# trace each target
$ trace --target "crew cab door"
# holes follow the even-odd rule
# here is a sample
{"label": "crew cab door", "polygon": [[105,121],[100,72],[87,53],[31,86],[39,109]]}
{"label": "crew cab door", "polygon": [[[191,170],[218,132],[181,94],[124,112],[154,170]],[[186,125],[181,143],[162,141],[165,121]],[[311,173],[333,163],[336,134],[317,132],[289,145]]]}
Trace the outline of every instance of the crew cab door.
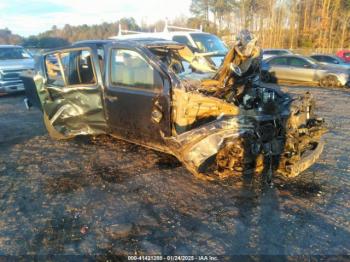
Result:
{"label": "crew cab door", "polygon": [[45,124],[51,136],[61,139],[68,138],[78,135],[94,135],[106,132],[106,121],[103,107],[102,98],[100,70],[98,64],[98,57],[95,51],[89,48],[73,48],[52,52],[44,56],[42,62],[42,71],[34,79],[36,83],[36,87],[40,100],[44,114]]}
{"label": "crew cab door", "polygon": [[107,122],[112,134],[120,138],[140,144],[159,149],[163,148],[164,143],[163,136],[171,136],[170,113],[170,81],[169,77],[160,66],[156,59],[149,50],[145,48],[125,46],[114,44],[106,48],[105,52],[108,56],[106,67],[106,85],[104,98],[106,110]]}

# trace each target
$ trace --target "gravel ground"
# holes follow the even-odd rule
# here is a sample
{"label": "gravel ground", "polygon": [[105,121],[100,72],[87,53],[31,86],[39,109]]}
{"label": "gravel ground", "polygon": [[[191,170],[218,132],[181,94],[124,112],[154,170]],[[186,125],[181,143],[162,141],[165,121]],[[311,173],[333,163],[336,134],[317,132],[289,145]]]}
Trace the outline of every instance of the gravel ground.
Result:
{"label": "gravel ground", "polygon": [[316,96],[319,115],[325,117],[330,130],[325,136],[327,142],[324,152],[318,162],[296,179],[285,181],[276,179],[273,187],[263,186],[258,178],[237,178],[227,183],[199,181],[180,165],[170,165],[163,162],[164,156],[151,150],[103,136],[95,139],[83,138],[63,142],[55,141],[49,138],[43,125],[41,114],[38,110],[26,111],[22,102],[23,95],[0,97],[0,255],[34,255],[59,254],[110,255],[153,254],[182,255],[186,254],[237,255],[253,254],[262,255],[350,255],[350,199],[349,194],[350,176],[349,142],[350,128],[350,92],[307,87],[288,87],[289,92],[303,93],[309,90]]}

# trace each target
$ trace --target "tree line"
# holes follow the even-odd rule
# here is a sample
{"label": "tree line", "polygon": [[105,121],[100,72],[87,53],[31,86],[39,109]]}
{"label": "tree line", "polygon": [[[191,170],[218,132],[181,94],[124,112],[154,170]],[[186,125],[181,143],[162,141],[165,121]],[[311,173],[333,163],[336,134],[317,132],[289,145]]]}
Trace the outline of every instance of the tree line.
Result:
{"label": "tree line", "polygon": [[206,30],[222,35],[238,33],[241,29],[247,29],[253,32],[259,37],[260,45],[264,47],[289,48],[293,49],[304,47],[323,50],[338,48],[350,48],[350,0],[192,0],[191,7],[191,12],[195,15],[197,24],[204,22]]}
{"label": "tree line", "polygon": [[61,28],[53,25],[51,29],[41,33],[27,37],[22,37],[13,33],[8,29],[0,29],[0,44],[19,44],[28,48],[52,48],[64,46],[77,41],[89,39],[105,39],[118,34],[119,24],[122,24],[122,28],[125,29],[137,31],[141,31],[140,26],[136,22],[134,18],[123,18],[118,21],[113,23],[104,23],[96,25],[88,25],[86,24],[75,26],[67,24]]}
{"label": "tree line", "polygon": [[[192,0],[190,8],[191,17],[180,16],[169,22],[174,25],[196,28],[202,27],[204,31],[216,34],[229,41],[243,29],[247,29],[258,35],[261,47],[289,48],[293,49],[302,48],[310,48],[317,50],[329,51],[338,48],[350,48],[350,0]],[[38,48],[51,48],[65,45],[76,41],[88,39],[105,39],[118,34],[119,23],[123,29],[150,32],[163,30],[165,22],[159,21],[150,25],[142,22],[138,25],[133,17],[121,19],[113,23],[104,23],[97,25],[84,25],[74,26],[67,24],[62,28],[53,27],[49,30],[34,36],[24,37],[14,34],[9,29],[0,29],[0,44],[21,44],[27,47]]]}
{"label": "tree line", "polygon": [[0,44],[18,44],[22,42],[23,38],[20,36],[16,34],[13,34],[9,29],[5,28],[6,29],[0,29]]}

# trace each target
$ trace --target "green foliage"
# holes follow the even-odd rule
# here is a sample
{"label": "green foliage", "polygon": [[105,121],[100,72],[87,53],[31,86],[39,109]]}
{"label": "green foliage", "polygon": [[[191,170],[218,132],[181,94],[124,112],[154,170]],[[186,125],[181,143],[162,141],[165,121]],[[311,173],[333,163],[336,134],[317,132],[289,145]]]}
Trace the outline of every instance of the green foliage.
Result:
{"label": "green foliage", "polygon": [[[224,20],[224,17],[230,15],[234,10],[237,6],[236,0],[192,0],[190,10],[195,17],[197,19],[201,20],[201,24],[204,30],[213,33],[219,33],[223,29],[222,24]],[[214,17],[214,21],[210,21],[210,17]],[[194,23],[191,21],[189,21],[189,24]]]}
{"label": "green foliage", "polygon": [[22,37],[18,36],[20,35],[12,34],[12,33],[9,29],[5,28],[6,29],[0,29],[0,44],[18,44],[22,41]]}
{"label": "green foliage", "polygon": [[125,29],[135,31],[140,31],[141,29],[137,24],[134,18],[130,17],[128,18],[123,18],[118,22],[122,24],[123,29]]}
{"label": "green foliage", "polygon": [[41,37],[31,36],[23,40],[22,45],[23,46],[27,48],[42,48],[44,49],[62,47],[68,45],[69,43],[66,39],[57,37]]}
{"label": "green foliage", "polygon": [[312,39],[304,37],[300,37],[298,43],[298,47],[307,48],[311,48],[313,47],[313,43]]}
{"label": "green foliage", "polygon": [[[73,26],[66,24],[61,30],[54,27],[52,29],[42,33],[36,36],[41,39],[49,38],[47,39],[54,38],[60,38],[64,39],[69,42],[73,42],[82,40],[93,39],[105,39],[112,36],[117,34],[119,25],[118,23],[103,23],[99,25],[91,25],[91,26],[84,24],[85,25]],[[124,27],[129,27],[136,28],[135,25],[137,23],[133,23],[133,19],[129,20],[126,19],[122,21]]]}
{"label": "green foliage", "polygon": [[36,36],[31,36],[26,38],[22,38],[19,36],[11,34],[11,31],[4,29],[0,30],[0,44],[21,44],[25,47],[32,48],[53,48],[65,46],[73,42],[82,40],[95,39],[106,39],[110,37],[118,34],[119,23],[121,23],[123,29],[138,31],[142,30],[137,24],[134,18],[130,17],[131,18],[121,18],[118,22],[112,23],[104,23],[97,25],[85,25],[73,26],[67,24],[62,28],[60,29],[54,26],[49,30],[39,34]]}
{"label": "green foliage", "polygon": [[211,4],[211,0],[192,0],[190,8],[190,11],[198,18],[208,21],[209,17],[208,18],[209,11]]}

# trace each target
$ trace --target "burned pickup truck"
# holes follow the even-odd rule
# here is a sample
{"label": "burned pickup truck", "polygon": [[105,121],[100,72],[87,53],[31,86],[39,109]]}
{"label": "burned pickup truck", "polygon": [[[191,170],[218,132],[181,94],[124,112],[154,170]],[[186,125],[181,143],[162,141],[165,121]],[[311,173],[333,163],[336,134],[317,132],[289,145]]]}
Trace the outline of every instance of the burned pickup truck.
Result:
{"label": "burned pickup truck", "polygon": [[277,173],[290,177],[296,176],[314,163],[320,155],[323,149],[321,137],[324,132],[323,121],[314,115],[314,103],[310,94],[300,97],[293,97],[278,90],[261,86],[259,81],[260,50],[256,45],[256,39],[246,36],[229,51],[222,66],[217,70],[208,58],[199,54],[194,54],[185,46],[174,42],[154,39],[83,41],[66,48],[47,53],[39,60],[35,75],[24,77],[28,97],[32,104],[40,107],[43,113],[44,122],[50,135],[57,139],[68,139],[80,135],[94,135],[105,134],[172,155],[182,162],[191,173],[200,178],[212,180],[248,173],[263,174],[271,181],[272,174]]}

